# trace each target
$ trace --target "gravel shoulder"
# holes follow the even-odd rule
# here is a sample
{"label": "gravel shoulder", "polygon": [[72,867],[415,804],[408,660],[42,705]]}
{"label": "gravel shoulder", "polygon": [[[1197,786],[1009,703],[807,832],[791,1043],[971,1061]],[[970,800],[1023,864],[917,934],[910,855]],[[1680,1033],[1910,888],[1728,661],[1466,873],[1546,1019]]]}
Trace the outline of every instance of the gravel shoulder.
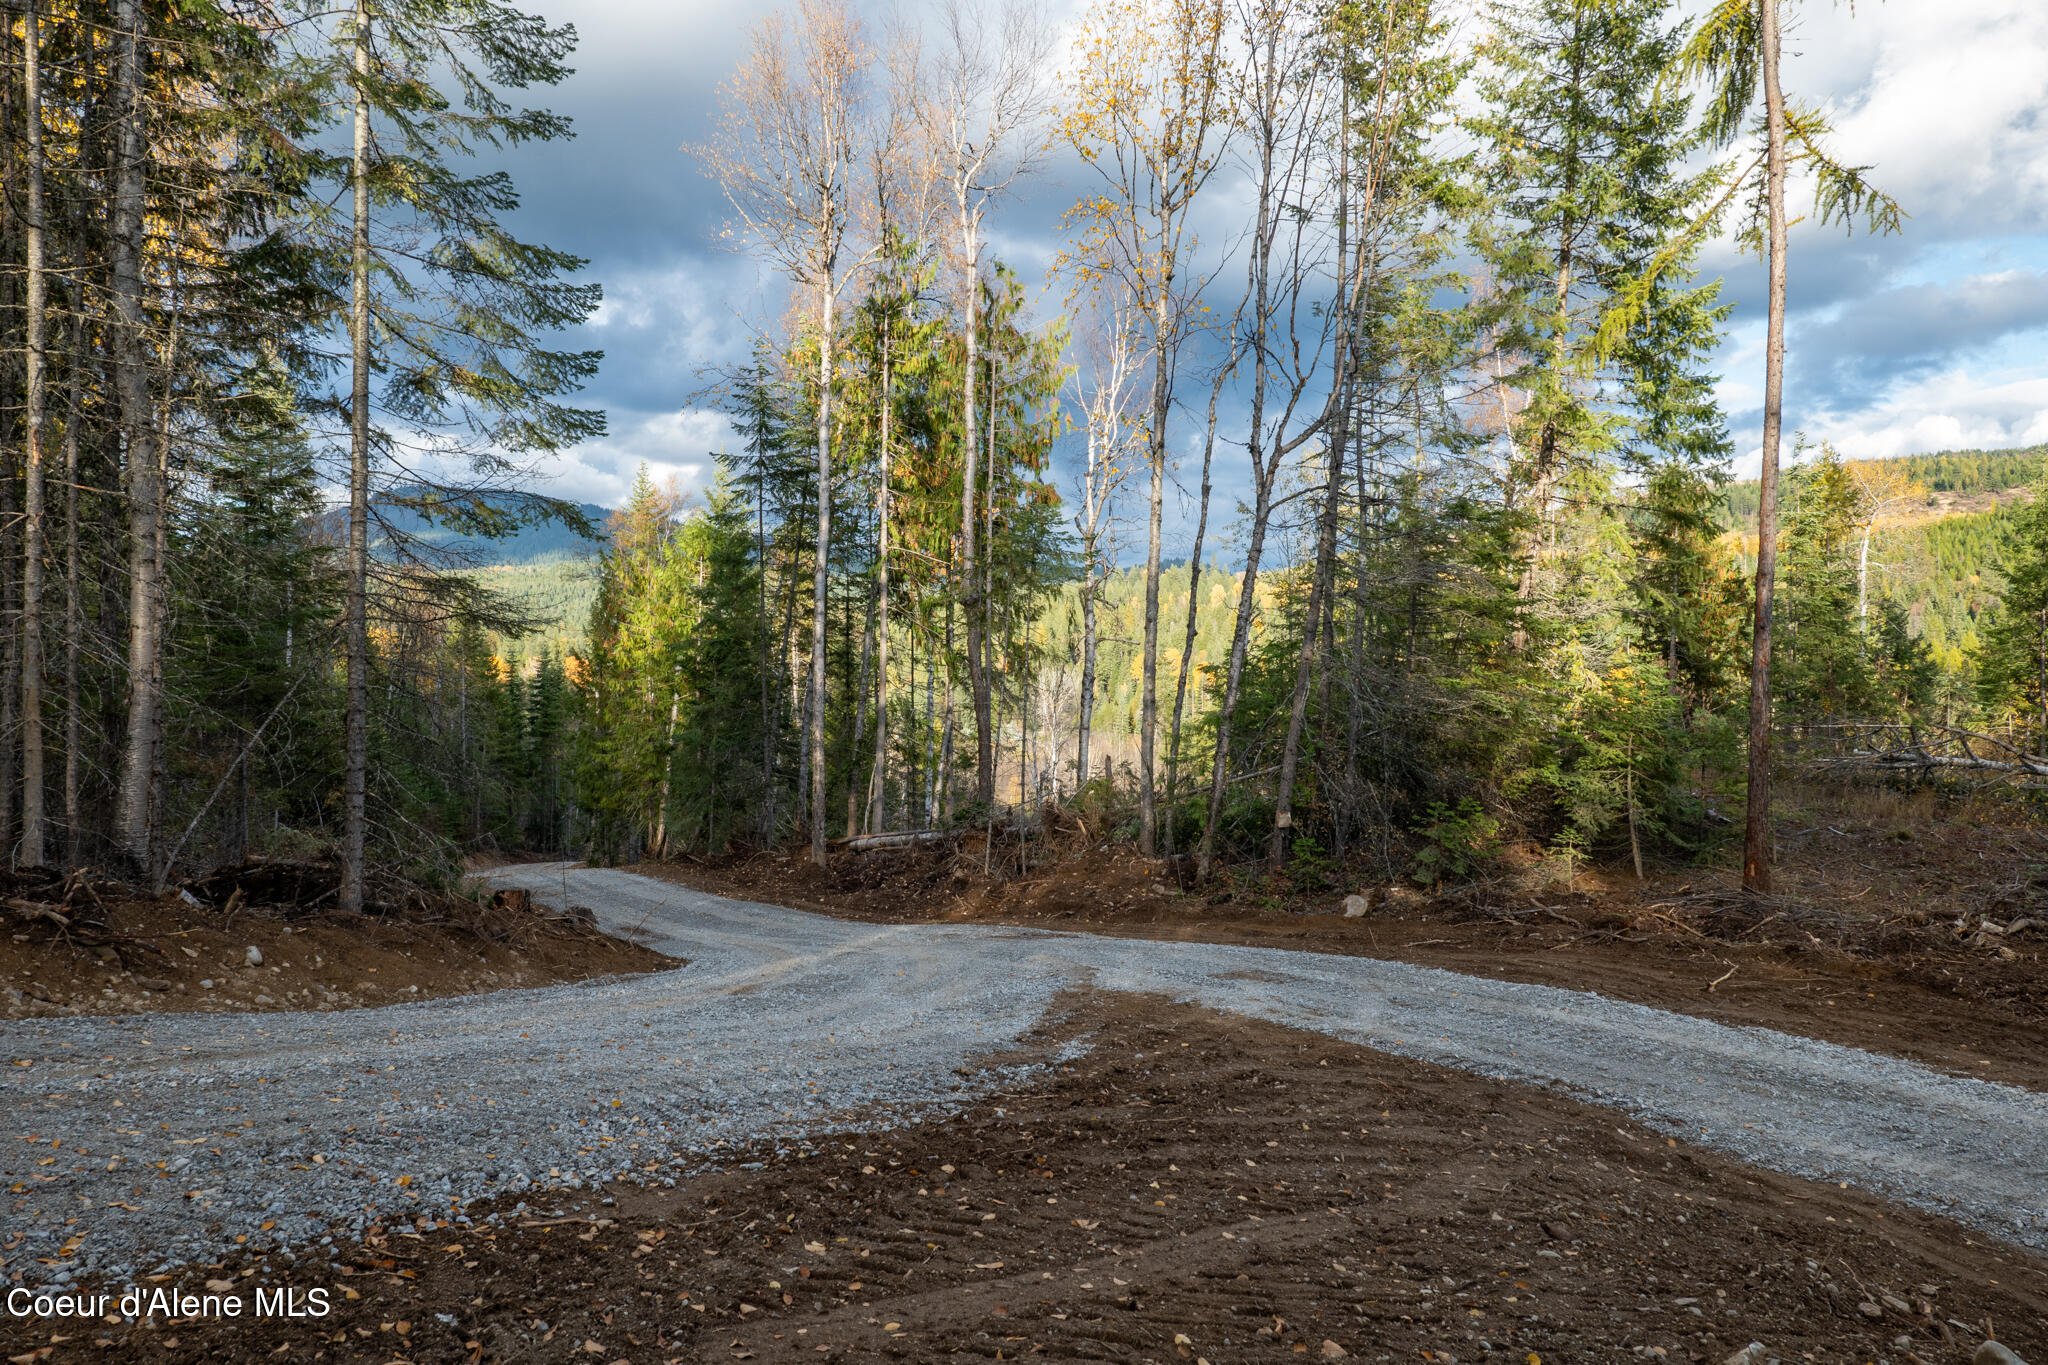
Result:
{"label": "gravel shoulder", "polygon": [[540,866],[503,869],[494,881],[591,906],[605,926],[690,965],[629,979],[329,1014],[43,1020],[0,1025],[0,1101],[11,1120],[0,1172],[11,1188],[6,1272],[49,1282],[84,1281],[260,1247],[280,1266],[328,1236],[352,1238],[399,1218],[462,1223],[471,1201],[496,1198],[502,1211],[624,1178],[668,1190],[747,1145],[934,1120],[990,1094],[1028,1085],[1047,1058],[989,1062],[1020,1047],[1069,991],[1134,993],[1285,1026],[1499,1082],[1531,1082],[1605,1107],[1659,1134],[1790,1175],[1834,1182],[1935,1212],[2036,1251],[2048,1246],[2048,1097],[1807,1039],[1725,1025],[1555,988],[1461,976],[1406,964],[1206,943],[1162,943],[967,926],[871,926],[715,897],[620,872]]}

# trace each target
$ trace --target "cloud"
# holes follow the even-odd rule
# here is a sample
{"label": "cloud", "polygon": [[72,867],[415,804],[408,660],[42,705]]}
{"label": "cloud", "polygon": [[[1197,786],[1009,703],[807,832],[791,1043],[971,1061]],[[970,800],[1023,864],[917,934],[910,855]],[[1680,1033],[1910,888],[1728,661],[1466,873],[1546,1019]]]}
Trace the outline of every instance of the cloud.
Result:
{"label": "cloud", "polygon": [[644,464],[658,485],[673,480],[684,493],[698,493],[710,482],[714,453],[735,447],[731,425],[723,413],[700,408],[655,413],[614,415],[615,433],[600,441],[587,443],[561,457],[548,472],[553,476],[546,493],[574,501],[617,507],[623,502],[639,467]]}
{"label": "cloud", "polygon": [[1892,380],[1921,376],[2016,335],[2048,329],[2048,272],[2006,271],[1974,275],[1951,282],[1931,282],[1886,289],[1845,303],[1826,318],[1799,325],[1790,335],[1803,389],[1827,393],[1831,407],[1878,397]]}
{"label": "cloud", "polygon": [[1873,458],[1952,449],[2018,447],[2048,442],[2048,378],[2039,375],[1987,376],[1957,367],[1894,386],[1881,401],[1854,413],[1824,415],[1807,427],[1808,436],[1832,442],[1850,458]]}
{"label": "cloud", "polygon": [[[1837,151],[1899,200],[1910,215],[1900,236],[1877,238],[1802,223],[1791,238],[1789,424],[1839,436],[1858,453],[2030,439],[2046,407],[2033,374],[2048,373],[2048,86],[2039,78],[2039,53],[2048,50],[2048,5],[2036,0],[1844,5],[1816,0],[1800,8],[1788,45],[1787,87],[1831,110]],[[710,372],[746,360],[757,329],[778,320],[786,287],[756,260],[715,247],[726,206],[682,146],[708,135],[722,81],[740,57],[749,28],[772,4],[715,5],[698,0],[541,0],[547,19],[578,26],[577,73],[560,88],[531,96],[574,118],[579,136],[567,144],[512,149],[500,159],[526,194],[515,226],[530,237],[591,258],[588,275],[606,287],[604,310],[563,344],[603,348],[607,359],[584,399],[611,412],[613,434],[564,457],[555,493],[615,502],[641,460],[698,488],[726,428],[703,392]],[[1703,277],[1723,276],[1737,313],[1718,361],[1738,448],[1753,450],[1761,385],[1763,269],[1723,244],[1708,255]],[[993,248],[1034,286],[1059,247],[1058,217],[1089,178],[1071,157],[1056,151],[989,224]],[[1248,216],[1238,187],[1224,174],[1203,210],[1204,254],[1229,245]],[[1243,492],[1244,469],[1228,395],[1218,438],[1218,516]],[[1177,419],[1183,479],[1194,481],[1198,412]],[[1055,0],[1044,8],[1057,24],[1086,8],[1086,0]],[[1218,298],[1238,287],[1234,265],[1214,285]],[[1794,211],[1808,210],[1811,190],[1794,188]],[[1684,0],[1697,14],[1709,0]]]}

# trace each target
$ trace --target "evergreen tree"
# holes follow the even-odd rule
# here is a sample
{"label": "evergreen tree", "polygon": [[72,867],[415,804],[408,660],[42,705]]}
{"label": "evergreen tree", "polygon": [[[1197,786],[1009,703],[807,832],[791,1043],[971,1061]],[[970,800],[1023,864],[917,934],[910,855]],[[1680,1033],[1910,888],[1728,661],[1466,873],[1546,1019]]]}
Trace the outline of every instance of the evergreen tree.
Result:
{"label": "evergreen tree", "polygon": [[1787,721],[1802,726],[1870,717],[1879,711],[1868,643],[1857,621],[1856,533],[1862,510],[1862,494],[1834,449],[1823,446],[1817,460],[1794,468],[1788,480],[1785,532],[1779,548],[1787,568],[1781,602],[1782,622],[1774,680],[1775,701]]}
{"label": "evergreen tree", "polygon": [[671,799],[672,823],[682,845],[721,852],[737,834],[757,832],[753,812],[760,808],[762,786],[772,775],[763,770],[764,719],[760,700],[765,682],[760,644],[764,628],[756,540],[742,490],[723,469],[699,513],[683,531],[684,554],[694,567],[693,606],[694,625],[681,652],[679,679],[683,699],[677,722],[675,777]]}
{"label": "evergreen tree", "polygon": [[[352,193],[348,218],[317,213],[309,224],[347,270],[351,345],[348,394],[331,396],[325,408],[347,423],[350,472],[344,645],[347,679],[341,906],[360,909],[368,822],[371,533],[373,487],[381,468],[467,465],[483,487],[503,487],[537,456],[603,433],[604,416],[563,402],[597,368],[598,353],[548,350],[545,334],[583,321],[598,304],[598,288],[570,280],[582,260],[514,237],[502,222],[519,202],[505,171],[468,173],[460,163],[477,151],[567,136],[567,121],[547,111],[515,107],[499,92],[561,81],[576,34],[490,0],[355,0],[338,25],[309,10],[306,32],[323,39],[304,54],[309,78],[330,91],[345,92],[352,112],[350,157],[331,161],[329,173]],[[389,498],[471,530],[503,525],[507,500],[452,496],[453,489],[412,487]],[[532,514],[574,517],[573,509],[523,492],[508,501]]]}
{"label": "evergreen tree", "polygon": [[610,545],[600,559],[599,584],[577,682],[582,711],[575,779],[579,805],[590,814],[594,848],[610,857],[628,859],[645,849],[659,850],[664,842],[669,777],[680,696],[680,655],[691,621],[688,581],[677,542],[678,495],[657,488],[644,465],[639,468],[628,503],[612,516]]}
{"label": "evergreen tree", "polygon": [[2048,478],[2034,484],[2034,496],[2013,514],[1998,568],[2004,582],[2002,594],[1983,626],[1976,659],[1980,703],[1991,713],[2014,718],[2034,732],[2033,753],[2048,754]]}

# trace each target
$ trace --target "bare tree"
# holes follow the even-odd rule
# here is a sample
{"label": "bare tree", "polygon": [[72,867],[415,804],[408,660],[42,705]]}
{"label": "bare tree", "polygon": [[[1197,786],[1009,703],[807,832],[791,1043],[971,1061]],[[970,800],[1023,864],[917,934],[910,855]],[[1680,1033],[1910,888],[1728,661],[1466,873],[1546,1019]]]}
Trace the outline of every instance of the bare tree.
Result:
{"label": "bare tree", "polygon": [[25,453],[21,703],[23,804],[20,862],[33,868],[44,863],[44,812],[43,661],[41,617],[45,475],[44,458],[48,284],[45,263],[43,116],[40,85],[39,0],[28,0],[24,6],[22,60],[26,152],[24,233],[26,278],[25,323],[26,432]]}
{"label": "bare tree", "polygon": [[[1196,867],[1205,878],[1213,866],[1238,704],[1257,606],[1257,582],[1274,513],[1282,463],[1325,429],[1342,386],[1324,374],[1337,319],[1348,316],[1348,307],[1316,308],[1308,290],[1330,287],[1325,274],[1335,264],[1337,302],[1347,304],[1350,278],[1347,243],[1340,235],[1333,245],[1319,224],[1328,220],[1319,209],[1334,187],[1341,200],[1336,222],[1342,234],[1350,205],[1341,198],[1350,173],[1344,109],[1331,107],[1334,79],[1309,7],[1296,0],[1249,0],[1238,7],[1237,22],[1246,57],[1235,76],[1234,103],[1244,128],[1246,169],[1255,191],[1255,215],[1246,255],[1244,347],[1250,352],[1250,411],[1247,446],[1253,486],[1246,554],[1219,706],[1217,744]],[[1312,387],[1330,381],[1329,402],[1308,403]],[[1327,152],[1335,145],[1338,164],[1329,166]]]}
{"label": "bare tree", "polygon": [[940,0],[938,50],[932,60],[920,121],[934,170],[950,199],[962,299],[965,358],[960,431],[963,460],[960,585],[967,637],[966,657],[976,724],[976,798],[986,805],[994,798],[994,734],[987,658],[987,581],[977,568],[979,454],[977,445],[978,311],[986,214],[1037,162],[1044,143],[1035,130],[1048,105],[1043,75],[1052,40],[1036,9],[1021,0],[1008,0],[994,14],[979,0]]}
{"label": "bare tree", "polygon": [[1858,603],[1857,616],[1859,627],[1867,628],[1869,567],[1872,543],[1880,524],[1926,496],[1927,486],[1907,477],[1896,462],[1884,460],[1865,460],[1848,465],[1848,471],[1861,496],[1858,566]]}
{"label": "bare tree", "polygon": [[796,0],[792,11],[778,11],[755,26],[749,51],[721,91],[725,107],[713,142],[691,149],[722,188],[745,236],[765,250],[791,282],[812,292],[818,348],[816,418],[818,497],[807,730],[811,857],[821,867],[826,862],[826,773],[825,751],[827,593],[831,530],[835,312],[850,264],[844,260],[849,216],[858,194],[854,183],[867,144],[866,89],[870,55],[860,20],[846,0]]}
{"label": "bare tree", "polygon": [[1109,287],[1092,291],[1087,314],[1090,364],[1075,370],[1073,379],[1084,414],[1085,450],[1081,479],[1081,509],[1074,522],[1082,543],[1083,575],[1079,590],[1083,629],[1081,678],[1079,687],[1075,770],[1077,790],[1087,782],[1090,766],[1099,637],[1097,613],[1099,595],[1112,567],[1108,544],[1115,496],[1127,471],[1133,424],[1129,410],[1137,342],[1128,293],[1111,281]]}
{"label": "bare tree", "polygon": [[1196,198],[1212,179],[1227,140],[1224,42],[1227,24],[1222,0],[1158,0],[1098,10],[1080,36],[1060,127],[1061,134],[1103,181],[1104,190],[1084,195],[1067,216],[1082,231],[1076,259],[1085,274],[1119,277],[1150,326],[1153,376],[1148,437],[1149,509],[1140,726],[1139,846],[1145,856],[1157,854],[1156,754],[1160,544],[1172,382],[1181,345],[1191,328],[1203,279],[1183,269],[1198,242],[1191,215]]}

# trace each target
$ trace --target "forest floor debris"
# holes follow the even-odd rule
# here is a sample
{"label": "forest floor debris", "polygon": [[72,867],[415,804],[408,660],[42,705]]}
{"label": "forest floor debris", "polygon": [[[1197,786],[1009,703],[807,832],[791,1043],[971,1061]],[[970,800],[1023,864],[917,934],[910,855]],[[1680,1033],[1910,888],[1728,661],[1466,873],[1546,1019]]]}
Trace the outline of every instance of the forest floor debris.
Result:
{"label": "forest floor debris", "polygon": [[1991,1334],[2032,1360],[2048,1351],[2048,1263],[1954,1224],[1844,1188],[1763,1172],[1555,1093],[1505,1084],[1262,1022],[1138,996],[1079,996],[1010,1055],[1046,1061],[1031,1080],[924,1123],[738,1150],[727,1167],[660,1189],[628,1184],[554,1198],[494,1227],[458,1227],[425,1214],[311,1251],[292,1266],[241,1253],[166,1278],[167,1287],[329,1287],[335,1305],[328,1317],[42,1324],[0,1318],[3,1351],[62,1365],[124,1353],[169,1362],[509,1362],[940,1361],[948,1358],[1213,1362],[1349,1359],[1372,1362],[1723,1361],[1757,1341],[1762,1362],[1963,1365]]}
{"label": "forest floor debris", "polygon": [[671,967],[674,960],[595,930],[585,916],[565,916],[513,899],[433,891],[384,874],[374,879],[363,915],[335,910],[336,870],[324,862],[252,861],[206,874],[155,897],[111,880],[20,871],[0,875],[0,1019],[92,1014],[320,1010],[369,1006],[511,987],[530,987]]}
{"label": "forest floor debris", "polygon": [[1921,1060],[1963,1074],[2048,1090],[2048,828],[2015,819],[2008,807],[1944,804],[1924,795],[1805,788],[1781,801],[1776,895],[1761,901],[1743,896],[1734,873],[1717,865],[1653,868],[1641,883],[1625,870],[1580,868],[1568,886],[1532,860],[1490,879],[1438,891],[1399,881],[1359,884],[1320,869],[1277,888],[1224,874],[1208,889],[1187,886],[1182,864],[1100,844],[1097,831],[1056,810],[1039,829],[966,835],[942,847],[834,853],[823,871],[794,854],[769,852],[712,860],[642,864],[633,870],[704,890],[873,922],[1004,923],[1155,939],[1214,941],[1381,957],[1509,980],[1568,986],[1731,1023],[1757,1025]]}

